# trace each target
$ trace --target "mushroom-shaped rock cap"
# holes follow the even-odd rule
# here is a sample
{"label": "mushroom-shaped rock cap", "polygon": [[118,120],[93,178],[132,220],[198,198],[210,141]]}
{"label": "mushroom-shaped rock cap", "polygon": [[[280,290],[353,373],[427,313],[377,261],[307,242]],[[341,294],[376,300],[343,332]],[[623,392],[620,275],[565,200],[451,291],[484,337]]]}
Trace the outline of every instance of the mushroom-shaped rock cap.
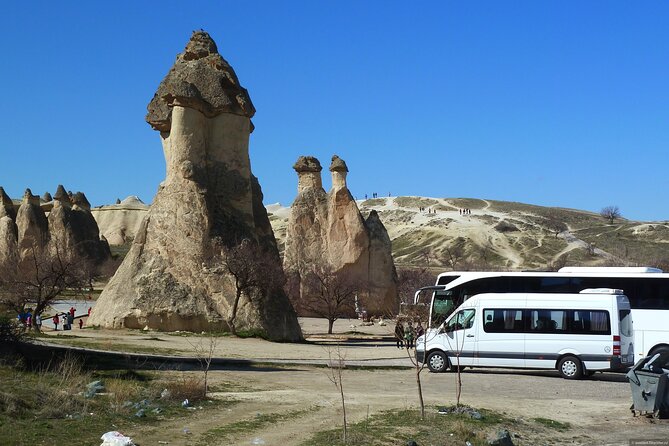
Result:
{"label": "mushroom-shaped rock cap", "polygon": [[50,193],[48,191],[44,193],[42,197],[42,201],[47,202],[49,202],[53,200],[53,199]]}
{"label": "mushroom-shaped rock cap", "polygon": [[317,158],[310,156],[300,156],[296,162],[293,166],[294,170],[299,173],[304,172],[321,172],[322,170],[321,164]]}
{"label": "mushroom-shaped rock cap", "polygon": [[338,171],[339,172],[348,172],[348,169],[346,164],[345,161],[340,158],[336,155],[332,156],[332,161],[329,170],[332,172]]}
{"label": "mushroom-shaped rock cap", "polygon": [[53,198],[58,201],[65,202],[71,202],[70,197],[68,193],[62,184],[59,184]]}
{"label": "mushroom-shaped rock cap", "polygon": [[233,69],[219,54],[215,43],[205,31],[195,31],[183,52],[178,55],[174,64],[159,86],[153,98],[148,105],[147,121],[156,130],[169,132],[171,125],[171,106],[178,105],[195,109],[211,118],[226,112],[251,118],[254,114],[255,110],[247,91],[241,86]]}
{"label": "mushroom-shaped rock cap", "polygon": [[0,187],[0,205],[5,206],[12,206],[13,204],[12,200],[11,199],[6,193],[3,187]]}
{"label": "mushroom-shaped rock cap", "polygon": [[39,206],[40,202],[38,196],[33,195],[31,189],[27,188],[24,193],[22,201],[22,204],[26,204],[35,205]]}
{"label": "mushroom-shaped rock cap", "polygon": [[72,200],[73,204],[85,209],[90,209],[90,204],[85,195],[83,192],[76,192],[73,197]]}

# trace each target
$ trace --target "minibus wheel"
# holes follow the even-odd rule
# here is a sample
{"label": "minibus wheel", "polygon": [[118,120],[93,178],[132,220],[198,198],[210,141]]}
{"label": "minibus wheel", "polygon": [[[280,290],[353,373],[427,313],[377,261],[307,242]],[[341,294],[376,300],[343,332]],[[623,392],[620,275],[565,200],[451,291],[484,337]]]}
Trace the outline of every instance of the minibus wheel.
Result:
{"label": "minibus wheel", "polygon": [[580,379],[583,374],[583,367],[579,359],[574,356],[566,356],[560,360],[558,366],[558,371],[563,378],[568,379]]}
{"label": "minibus wheel", "polygon": [[434,351],[428,355],[427,360],[427,364],[430,371],[436,373],[441,373],[445,371],[448,367],[448,361],[445,354],[440,351]]}

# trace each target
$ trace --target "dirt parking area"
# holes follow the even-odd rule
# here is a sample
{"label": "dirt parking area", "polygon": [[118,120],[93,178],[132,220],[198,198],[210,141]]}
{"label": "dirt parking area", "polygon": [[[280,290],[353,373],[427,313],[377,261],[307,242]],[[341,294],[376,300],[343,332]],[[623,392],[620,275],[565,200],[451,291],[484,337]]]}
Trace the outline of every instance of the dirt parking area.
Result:
{"label": "dirt parking area", "polygon": [[[302,320],[309,343],[302,344],[277,344],[255,339],[219,338],[215,355],[258,359],[262,361],[285,360],[297,362],[265,366],[259,369],[209,372],[212,384],[225,383],[241,390],[222,392],[214,396],[237,401],[233,406],[214,410],[196,409],[187,422],[162,422],[159,428],[147,428],[126,432],[140,444],[196,445],[201,444],[231,444],[298,445],[312,434],[341,424],[341,403],[338,391],[328,377],[328,368],[315,366],[299,361],[310,360],[325,362],[332,351],[333,339],[340,339],[342,356],[352,363],[365,362],[382,367],[349,367],[342,371],[349,422],[355,422],[385,410],[419,407],[414,370],[397,366],[410,364],[405,351],[397,349],[392,341],[385,337],[391,333],[392,326],[361,326],[358,321],[341,321],[335,324],[338,333],[330,338],[323,333],[324,320]],[[515,421],[507,429],[521,431],[524,435],[513,440],[517,444],[629,445],[631,440],[666,440],[669,436],[669,421],[634,417],[629,410],[631,399],[630,385],[622,374],[598,373],[588,379],[577,381],[564,380],[554,372],[478,369],[462,372],[462,403],[473,407],[496,410]],[[165,346],[184,355],[192,352],[192,344],[207,338],[132,331],[74,330],[68,335],[105,345]],[[455,404],[456,374],[433,374],[425,370],[421,375],[426,408],[434,412],[436,407]],[[206,436],[212,429],[267,414],[288,413],[284,419],[219,440]],[[560,432],[529,432],[522,428],[525,422],[535,418],[544,418],[570,424],[571,428]]]}

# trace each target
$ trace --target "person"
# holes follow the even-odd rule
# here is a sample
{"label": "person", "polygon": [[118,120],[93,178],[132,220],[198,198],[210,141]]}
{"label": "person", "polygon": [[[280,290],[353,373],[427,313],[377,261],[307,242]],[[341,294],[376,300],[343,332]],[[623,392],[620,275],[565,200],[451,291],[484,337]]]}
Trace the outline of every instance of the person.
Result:
{"label": "person", "polygon": [[399,349],[403,348],[404,338],[404,329],[402,323],[398,320],[395,327],[395,333],[397,348]]}
{"label": "person", "polygon": [[63,324],[63,330],[70,330],[71,328],[70,324],[69,323],[69,313],[62,313],[61,318],[62,316]]}
{"label": "person", "polygon": [[42,322],[41,315],[37,314],[35,316],[35,325],[37,329],[37,331],[41,331]]}
{"label": "person", "polygon": [[57,314],[53,316],[52,321],[54,325],[54,331],[57,331],[58,329],[58,325],[60,321],[58,314]]}
{"label": "person", "polygon": [[89,307],[87,311],[88,316],[90,317],[92,307]]}
{"label": "person", "polygon": [[72,329],[72,326],[74,322],[74,316],[71,311],[67,316],[68,325],[70,330]]}
{"label": "person", "polygon": [[83,325],[83,319],[81,318],[79,318],[79,328],[82,329]]}
{"label": "person", "polygon": [[414,334],[414,329],[413,329],[411,321],[409,321],[407,325],[407,327],[404,331],[406,348],[408,349],[413,348]]}
{"label": "person", "polygon": [[73,318],[75,314],[75,310],[76,311],[74,307],[72,306],[69,311],[70,314]]}
{"label": "person", "polygon": [[422,326],[420,320],[417,324],[416,329],[416,339],[424,334],[424,329]]}

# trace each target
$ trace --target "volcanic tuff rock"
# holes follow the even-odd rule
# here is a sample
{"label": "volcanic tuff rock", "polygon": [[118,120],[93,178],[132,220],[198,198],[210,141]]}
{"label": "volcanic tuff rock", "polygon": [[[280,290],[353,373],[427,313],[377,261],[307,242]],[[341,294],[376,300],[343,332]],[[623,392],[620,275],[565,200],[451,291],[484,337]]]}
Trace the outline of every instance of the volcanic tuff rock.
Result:
{"label": "volcanic tuff rock", "polygon": [[[111,327],[152,328],[166,330],[190,330],[227,329],[235,294],[234,280],[219,267],[225,259],[220,245],[231,248],[248,239],[256,241],[280,263],[278,252],[257,179],[251,173],[248,145],[252,125],[250,119],[255,111],[246,90],[241,87],[232,67],[219,55],[215,44],[206,32],[195,32],[186,47],[161,83],[148,106],[147,123],[160,132],[167,168],[167,173],[123,263],[98,300],[89,323]],[[300,340],[302,336],[296,315],[282,289],[278,286],[264,291],[257,289],[242,297],[235,324],[237,330],[263,331],[271,340]]]}
{"label": "volcanic tuff rock", "polygon": [[[24,194],[22,202],[16,212],[12,201],[0,186],[0,261],[15,262],[29,257],[32,247],[43,248],[50,244],[59,244],[59,248],[74,250],[100,265],[111,256],[107,243],[100,239],[96,221],[86,208],[87,201],[84,194],[80,192],[75,195],[83,206],[72,205],[70,197],[63,187],[59,186],[54,198],[51,203],[40,204],[40,198],[27,189]],[[46,215],[45,210],[49,211],[49,216]]]}
{"label": "volcanic tuff rock", "polygon": [[[323,190],[320,173],[322,169],[318,159],[308,156],[300,157],[293,167],[298,175],[298,194],[292,206],[286,234],[286,246],[284,256],[284,268],[287,273],[296,273],[303,277],[309,264],[322,259],[334,270],[344,272],[367,287],[369,291],[359,293],[362,306],[371,314],[396,314],[398,309],[397,278],[392,256],[390,239],[376,212],[372,212],[367,220],[363,219],[355,201],[347,187],[346,180],[348,169],[345,162],[336,155],[332,159],[330,170],[332,174],[332,189],[328,194]],[[301,285],[301,295],[311,292]]]}
{"label": "volcanic tuff rock", "polygon": [[136,196],[131,196],[123,200],[117,199],[117,203],[112,205],[97,207],[90,210],[97,223],[101,234],[106,238],[110,245],[122,245],[132,240],[139,229],[142,221],[148,212],[149,206],[144,203]]}

